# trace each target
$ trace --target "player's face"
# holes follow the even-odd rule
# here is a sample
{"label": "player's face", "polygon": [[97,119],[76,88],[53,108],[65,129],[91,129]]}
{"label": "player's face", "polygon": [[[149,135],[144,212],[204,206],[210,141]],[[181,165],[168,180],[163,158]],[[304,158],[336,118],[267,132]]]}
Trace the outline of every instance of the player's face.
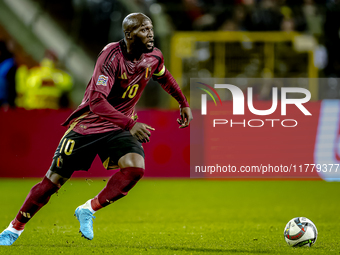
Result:
{"label": "player's face", "polygon": [[152,52],[154,48],[154,37],[153,26],[150,20],[144,19],[140,27],[137,28],[135,32],[135,47],[137,47],[144,53]]}

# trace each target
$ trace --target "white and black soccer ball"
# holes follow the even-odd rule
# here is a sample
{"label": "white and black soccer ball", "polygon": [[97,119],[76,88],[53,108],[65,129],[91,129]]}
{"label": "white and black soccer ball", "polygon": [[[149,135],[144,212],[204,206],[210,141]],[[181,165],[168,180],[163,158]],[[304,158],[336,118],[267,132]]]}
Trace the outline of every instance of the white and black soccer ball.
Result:
{"label": "white and black soccer ball", "polygon": [[291,220],[287,223],[285,228],[284,231],[284,236],[285,240],[289,246],[296,247],[300,247],[305,246],[310,247],[316,242],[318,234],[317,229],[315,225],[312,221],[307,218],[303,217],[296,217]]}

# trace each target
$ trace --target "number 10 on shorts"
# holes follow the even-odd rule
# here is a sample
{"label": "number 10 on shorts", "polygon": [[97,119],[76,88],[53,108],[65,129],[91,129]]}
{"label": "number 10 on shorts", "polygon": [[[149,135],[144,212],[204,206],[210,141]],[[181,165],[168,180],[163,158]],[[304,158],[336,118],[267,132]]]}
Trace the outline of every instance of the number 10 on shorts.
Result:
{"label": "number 10 on shorts", "polygon": [[59,152],[62,153],[63,148],[64,150],[65,155],[71,155],[72,152],[75,145],[75,141],[71,139],[66,138],[65,137],[63,141]]}

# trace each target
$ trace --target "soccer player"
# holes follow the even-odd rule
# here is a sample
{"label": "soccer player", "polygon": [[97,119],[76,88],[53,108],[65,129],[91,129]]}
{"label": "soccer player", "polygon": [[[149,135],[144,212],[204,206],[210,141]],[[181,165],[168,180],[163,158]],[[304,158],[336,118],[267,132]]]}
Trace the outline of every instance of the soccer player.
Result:
{"label": "soccer player", "polygon": [[193,117],[187,101],[175,80],[164,65],[163,55],[160,50],[154,47],[154,37],[153,26],[150,18],[141,13],[132,13],[125,17],[122,24],[125,37],[121,41],[108,44],[99,54],[92,77],[87,87],[82,102],[63,124],[68,127],[57,148],[50,168],[41,182],[37,184],[32,188],[14,220],[9,225],[0,235],[0,245],[12,245],[24,230],[25,225],[49,200],[71,176],[76,170],[88,170],[97,153],[106,169],[120,168],[120,170],[111,176],[106,186],[98,195],[76,208],[75,214],[80,224],[80,231],[83,237],[93,240],[93,214],[98,210],[125,196],[128,192],[142,177],[144,173],[144,152],[141,143],[148,142],[153,128],[146,124],[137,122],[134,113],[134,108],[150,78],[158,81],[162,87],[166,91],[179,102],[181,119],[176,119],[182,129],[188,126]]}

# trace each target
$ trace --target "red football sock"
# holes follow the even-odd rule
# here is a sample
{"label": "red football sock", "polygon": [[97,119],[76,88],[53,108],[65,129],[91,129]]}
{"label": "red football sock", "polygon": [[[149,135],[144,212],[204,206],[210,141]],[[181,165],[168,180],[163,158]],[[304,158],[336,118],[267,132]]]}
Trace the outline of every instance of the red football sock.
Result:
{"label": "red football sock", "polygon": [[37,212],[48,202],[50,198],[54,193],[58,191],[59,187],[55,184],[50,181],[46,176],[44,179],[33,187],[26,198],[26,199],[15,219],[12,223],[15,229],[22,230],[24,226],[24,224],[28,222],[34,215]]}
{"label": "red football sock", "polygon": [[94,211],[98,211],[100,209],[104,207],[100,205],[98,198],[98,196],[97,196],[91,200],[91,206]]}
{"label": "red football sock", "polygon": [[135,167],[128,167],[122,169],[118,172],[113,175],[108,181],[106,186],[95,198],[91,200],[92,209],[96,211],[103,207],[104,207],[125,196],[132,187],[134,187],[137,182],[143,177],[144,173],[144,169]]}
{"label": "red football sock", "polygon": [[19,231],[24,229],[26,223],[23,223],[19,222],[16,218],[11,222],[12,224],[14,229],[18,230]]}

